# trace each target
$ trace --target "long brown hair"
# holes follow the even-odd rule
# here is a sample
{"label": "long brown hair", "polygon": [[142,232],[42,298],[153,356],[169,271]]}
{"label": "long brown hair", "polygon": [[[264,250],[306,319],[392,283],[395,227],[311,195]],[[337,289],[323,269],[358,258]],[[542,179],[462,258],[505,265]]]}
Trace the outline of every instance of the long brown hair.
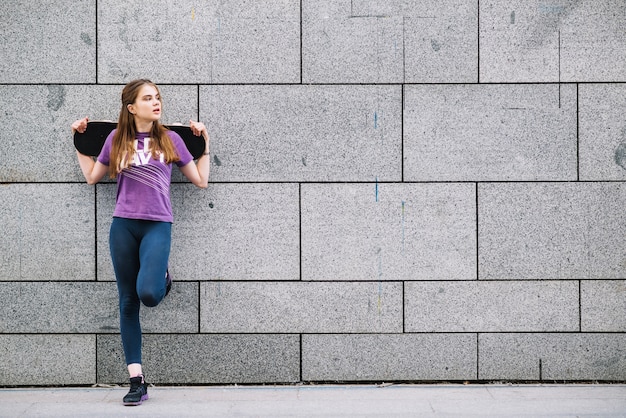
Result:
{"label": "long brown hair", "polygon": [[[124,88],[121,96],[122,106],[117,125],[117,130],[113,138],[110,158],[109,171],[110,178],[115,178],[119,172],[131,165],[135,151],[134,144],[137,135],[134,117],[127,106],[136,102],[140,88],[147,84],[155,88],[159,95],[159,100],[161,100],[160,91],[156,85],[149,80],[145,79],[140,79],[129,82]],[[166,163],[172,163],[180,159],[170,138],[167,134],[167,129],[157,120],[153,122],[150,134],[151,140],[151,150],[152,158],[159,159],[159,154],[162,154]]]}

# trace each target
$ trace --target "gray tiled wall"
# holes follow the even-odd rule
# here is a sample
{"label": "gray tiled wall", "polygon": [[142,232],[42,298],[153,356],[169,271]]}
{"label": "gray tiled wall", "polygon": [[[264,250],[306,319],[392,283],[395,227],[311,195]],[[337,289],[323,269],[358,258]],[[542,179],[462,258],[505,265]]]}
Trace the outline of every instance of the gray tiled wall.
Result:
{"label": "gray tiled wall", "polygon": [[176,169],[172,191],[175,220],[170,265],[176,282],[170,295],[156,308],[142,310],[145,369],[152,382],[170,384],[421,381],[626,381],[626,217],[626,31],[626,8],[622,0],[533,1],[513,0],[291,0],[183,1],[62,0],[49,5],[18,0],[0,8],[0,227],[0,386],[113,384],[127,379],[120,340],[116,285],[107,249],[116,186],[108,180],[94,187],[84,184],[68,127],[75,118],[117,119],[121,87],[135,77],[150,78],[160,85],[164,98],[164,123],[204,120],[211,134],[212,172],[208,190],[193,188]]}

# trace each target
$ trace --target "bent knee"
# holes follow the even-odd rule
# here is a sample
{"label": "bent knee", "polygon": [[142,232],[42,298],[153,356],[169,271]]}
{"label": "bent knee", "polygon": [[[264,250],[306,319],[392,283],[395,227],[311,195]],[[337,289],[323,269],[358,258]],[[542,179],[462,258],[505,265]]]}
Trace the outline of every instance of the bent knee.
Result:
{"label": "bent knee", "polygon": [[142,303],[147,307],[155,307],[163,300],[164,294],[163,292],[151,291],[139,293],[139,297]]}

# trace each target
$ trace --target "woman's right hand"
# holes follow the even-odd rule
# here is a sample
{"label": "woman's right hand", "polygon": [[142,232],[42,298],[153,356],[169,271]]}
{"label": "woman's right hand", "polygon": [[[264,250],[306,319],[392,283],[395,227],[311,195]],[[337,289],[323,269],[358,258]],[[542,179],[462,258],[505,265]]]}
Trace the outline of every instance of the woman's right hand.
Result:
{"label": "woman's right hand", "polygon": [[84,133],[87,127],[88,119],[88,117],[85,117],[85,118],[74,121],[71,126],[72,130],[72,134],[73,134],[77,131],[80,133]]}

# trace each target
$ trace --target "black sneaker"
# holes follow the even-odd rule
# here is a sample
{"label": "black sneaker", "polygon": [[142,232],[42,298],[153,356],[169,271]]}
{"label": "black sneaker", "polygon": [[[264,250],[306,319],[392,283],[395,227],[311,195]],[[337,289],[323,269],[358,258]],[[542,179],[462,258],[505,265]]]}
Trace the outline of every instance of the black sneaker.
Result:
{"label": "black sneaker", "polygon": [[123,399],[123,404],[126,406],[133,406],[140,405],[144,401],[148,399],[147,386],[148,386],[145,382],[143,376],[139,376],[130,378],[130,389],[127,395]]}
{"label": "black sneaker", "polygon": [[166,292],[165,296],[167,296],[171,290],[172,286],[172,278],[169,272],[169,270],[170,269],[166,270]]}

